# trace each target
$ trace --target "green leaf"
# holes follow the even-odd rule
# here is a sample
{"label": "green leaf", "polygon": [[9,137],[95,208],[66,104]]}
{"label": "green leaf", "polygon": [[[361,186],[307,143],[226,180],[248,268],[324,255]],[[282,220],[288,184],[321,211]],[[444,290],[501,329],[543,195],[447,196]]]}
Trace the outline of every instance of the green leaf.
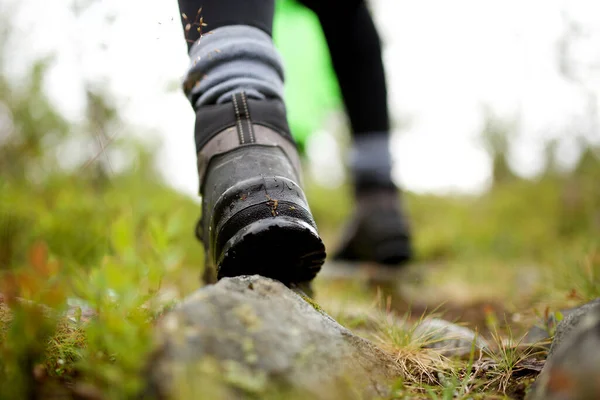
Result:
{"label": "green leaf", "polygon": [[121,215],[111,226],[111,241],[114,249],[117,254],[123,256],[131,253],[135,243],[135,236],[134,234],[132,216]]}

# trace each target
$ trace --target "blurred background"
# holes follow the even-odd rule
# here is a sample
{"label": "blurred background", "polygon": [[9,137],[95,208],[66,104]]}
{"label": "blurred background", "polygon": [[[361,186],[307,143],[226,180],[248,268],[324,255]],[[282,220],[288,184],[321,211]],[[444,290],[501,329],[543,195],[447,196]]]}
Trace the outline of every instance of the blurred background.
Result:
{"label": "blurred background", "polygon": [[[577,164],[585,147],[599,145],[600,43],[600,4],[591,0],[567,1],[487,1],[465,0],[450,4],[440,1],[371,0],[371,7],[383,40],[391,106],[394,123],[393,153],[396,163],[395,178],[400,185],[411,191],[440,193],[455,192],[480,193],[489,187],[493,173],[491,150],[484,133],[493,124],[506,138],[505,158],[511,171],[529,179],[540,175],[548,166],[548,150],[560,170],[571,171]],[[90,103],[89,94],[101,97],[114,111],[120,122],[107,130],[107,138],[117,139],[132,135],[148,143],[161,143],[157,150],[158,169],[170,185],[192,196],[198,191],[192,136],[194,115],[179,88],[188,63],[176,1],[148,2],[133,0],[78,1],[2,0],[3,29],[2,72],[7,83],[24,91],[26,83],[32,80],[30,66],[41,62],[44,67],[40,90],[47,96],[49,105],[72,127],[84,125]],[[347,125],[337,102],[328,107],[328,113],[309,125],[317,132],[310,136],[306,148],[318,180],[342,184],[344,149],[337,138]],[[71,168],[96,153],[95,145],[72,142],[61,147],[60,165]],[[295,70],[292,55],[303,40],[281,42],[281,50],[288,63],[288,97],[293,97],[303,77]],[[107,151],[113,168],[122,168],[127,161]],[[12,117],[5,104],[2,114],[3,126],[9,126]],[[290,103],[292,117],[300,101]],[[2,137],[10,136],[10,130],[4,127]],[[281,27],[276,22],[276,41]]]}
{"label": "blurred background", "polygon": [[[515,229],[510,223],[525,223],[520,215],[540,215],[535,230],[556,238],[581,228],[586,235],[600,232],[598,161],[600,138],[600,6],[596,1],[491,1],[463,0],[459,2],[374,0],[369,2],[382,37],[393,123],[392,149],[397,183],[408,192],[408,206],[416,228],[417,247],[424,258],[456,251],[459,242],[490,254],[490,243],[500,243],[498,249],[529,249],[536,245],[520,243],[515,237],[531,238],[527,229]],[[155,2],[104,0],[41,1],[37,0],[2,0],[0,54],[0,167],[4,184],[23,189],[24,206],[34,198],[27,191],[44,190],[53,179],[74,179],[86,187],[95,185],[102,195],[130,192],[130,204],[141,207],[166,197],[152,192],[152,185],[158,185],[181,202],[198,202],[193,133],[194,114],[179,87],[189,63],[176,1]],[[314,213],[328,243],[333,243],[352,206],[344,164],[348,146],[347,123],[322,38],[311,12],[290,8],[289,0],[279,0],[274,36],[288,67],[286,94],[292,128],[305,149],[308,191]],[[468,212],[471,201],[512,203],[501,196],[509,196],[521,211],[498,205],[498,221],[478,224]],[[474,230],[475,241],[459,230],[470,224],[487,227],[487,247],[477,245],[485,235]],[[320,93],[305,90],[307,79],[320,74],[313,87],[322,88]],[[452,219],[453,211],[446,210],[447,204],[460,204],[464,213]],[[132,184],[115,191],[118,180],[128,175]],[[497,223],[507,227],[505,237]],[[176,205],[164,203],[165,212]],[[40,234],[27,230],[29,238]],[[316,109],[315,118],[306,118]]]}
{"label": "blurred background", "polygon": [[[0,0],[0,382],[10,380],[15,388],[32,388],[38,361],[47,375],[62,382],[83,377],[113,399],[139,389],[138,373],[151,346],[151,321],[165,306],[199,288],[204,256],[193,232],[199,209],[193,129],[194,114],[180,87],[189,62],[176,1],[108,0]],[[414,232],[417,257],[403,291],[407,303],[435,309],[445,301],[467,311],[470,303],[487,325],[509,317],[519,330],[531,327],[535,318],[600,296],[600,2],[593,0],[482,0],[436,1],[370,0],[370,5],[383,41],[393,125],[392,151],[395,162],[394,179],[403,189]],[[347,124],[319,32],[307,12],[289,13],[287,0],[279,0],[274,36],[287,64],[287,97],[291,126],[305,148],[307,194],[322,235],[330,251],[335,246],[341,227],[352,211],[353,200],[344,165],[348,144]],[[372,305],[375,294],[355,286],[335,287],[317,278],[317,299],[334,317],[344,321],[333,305],[360,300]],[[43,320],[31,305],[39,303],[69,313],[76,326]],[[304,90],[308,68],[319,72],[322,92]],[[10,389],[0,384],[0,398],[10,398]],[[313,119],[305,118],[311,107],[320,111]],[[86,319],[86,310],[97,310],[96,319]]]}

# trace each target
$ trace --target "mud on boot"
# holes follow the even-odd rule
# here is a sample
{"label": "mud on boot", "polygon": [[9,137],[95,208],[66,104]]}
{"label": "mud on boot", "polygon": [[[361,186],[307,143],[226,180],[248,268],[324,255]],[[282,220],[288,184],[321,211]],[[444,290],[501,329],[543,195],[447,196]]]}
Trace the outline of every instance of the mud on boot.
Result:
{"label": "mud on boot", "polygon": [[232,102],[200,107],[196,114],[196,140],[202,204],[202,216],[196,233],[205,246],[207,272],[205,281],[211,274],[217,278],[257,274],[279,280],[287,284],[310,281],[319,271],[325,259],[325,248],[319,236],[305,196],[300,186],[300,164],[296,148],[287,125],[284,104],[276,100],[251,100],[242,92],[233,96]]}

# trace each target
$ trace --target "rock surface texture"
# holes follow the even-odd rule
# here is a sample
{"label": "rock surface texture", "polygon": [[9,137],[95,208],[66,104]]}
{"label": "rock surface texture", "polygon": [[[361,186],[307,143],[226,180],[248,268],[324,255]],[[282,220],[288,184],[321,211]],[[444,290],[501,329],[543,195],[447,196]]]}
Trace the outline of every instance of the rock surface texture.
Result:
{"label": "rock surface texture", "polygon": [[600,298],[575,309],[571,309],[557,327],[548,358],[543,370],[538,378],[528,400],[577,400],[600,399]]}
{"label": "rock surface texture", "polygon": [[436,349],[446,356],[462,356],[469,355],[472,349],[477,351],[489,349],[488,343],[474,332],[466,327],[460,326],[439,318],[426,318],[414,328],[413,336],[419,338],[423,343],[423,347]]}
{"label": "rock surface texture", "polygon": [[296,292],[276,281],[256,275],[222,279],[216,284],[200,289],[162,318],[157,327],[158,346],[148,370],[149,391],[161,398],[187,399],[192,398],[237,398],[252,397],[269,398],[272,393],[290,393],[285,398],[345,398],[352,393],[372,397],[384,395],[387,382],[401,376],[394,358],[371,343],[355,335],[332,319],[300,292]]}

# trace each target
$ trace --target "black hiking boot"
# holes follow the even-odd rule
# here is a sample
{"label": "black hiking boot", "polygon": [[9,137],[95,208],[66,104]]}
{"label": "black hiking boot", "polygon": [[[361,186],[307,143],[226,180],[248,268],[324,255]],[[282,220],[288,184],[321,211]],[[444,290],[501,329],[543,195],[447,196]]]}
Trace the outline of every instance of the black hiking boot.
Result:
{"label": "black hiking boot", "polygon": [[373,262],[388,266],[399,265],[408,261],[413,257],[409,227],[401,206],[399,192],[394,188],[379,188],[357,193],[355,212],[344,232],[339,249],[334,258],[339,261],[362,262]]}
{"label": "black hiking boot", "polygon": [[205,281],[209,282],[225,277],[257,274],[279,280],[286,284],[307,282],[316,277],[327,255],[300,184],[300,164],[297,152],[287,124],[284,105],[280,101],[248,99],[244,93],[234,95],[231,103],[199,107],[197,111],[196,128],[196,141],[202,203],[202,216],[197,228],[197,235],[204,245],[206,258]]}

